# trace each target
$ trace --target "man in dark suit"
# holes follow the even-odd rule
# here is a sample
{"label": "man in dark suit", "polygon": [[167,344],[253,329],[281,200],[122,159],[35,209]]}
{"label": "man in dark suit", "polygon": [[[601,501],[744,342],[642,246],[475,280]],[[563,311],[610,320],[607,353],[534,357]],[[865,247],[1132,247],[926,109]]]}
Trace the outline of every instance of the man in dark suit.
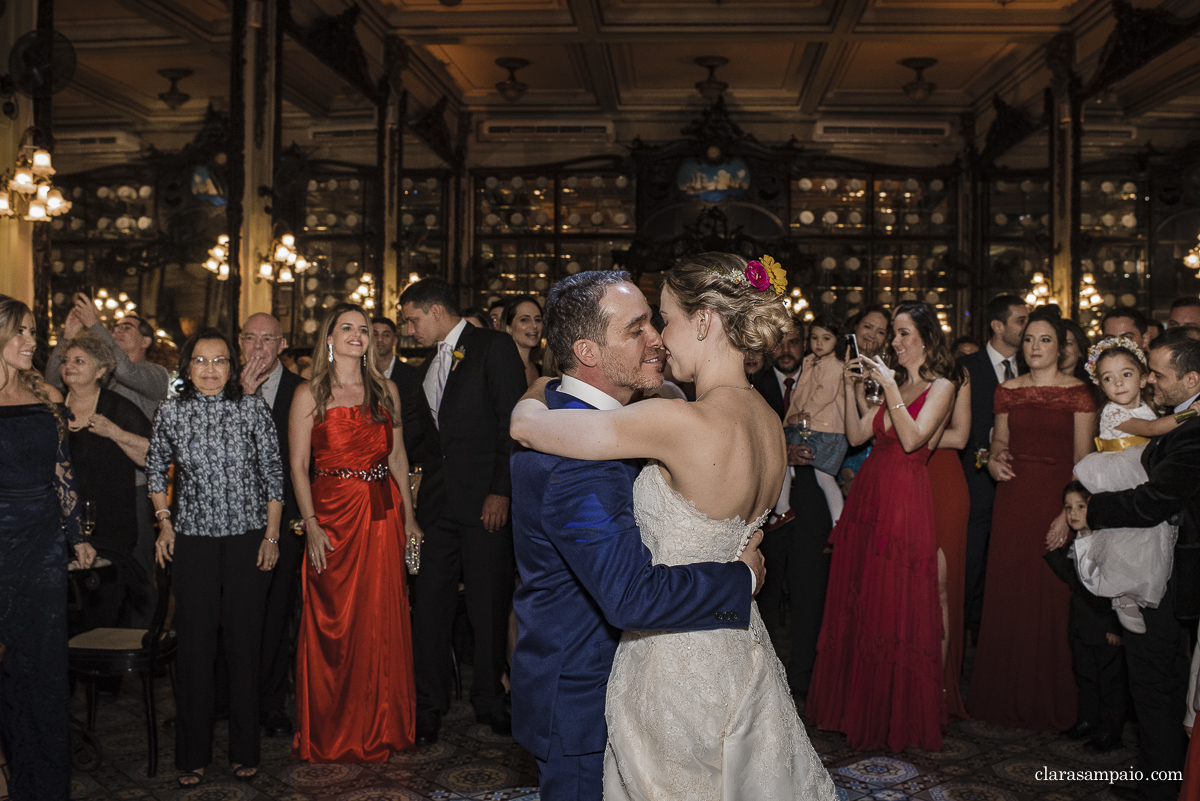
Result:
{"label": "man in dark suit", "polygon": [[422,387],[431,435],[415,512],[424,533],[421,568],[415,583],[413,639],[417,697],[417,744],[436,743],[441,716],[449,709],[452,677],[451,636],[460,580],[464,585],[467,614],[474,634],[474,676],[470,696],[478,721],[505,735],[512,730],[501,679],[505,671],[508,619],[514,584],[514,562],[511,529],[508,524],[511,489],[509,461],[513,444],[508,429],[512,410],[526,388],[525,369],[510,335],[471,326],[459,315],[454,290],[440,278],[427,278],[408,287],[400,297],[401,311],[410,333],[424,347],[436,347],[438,352],[427,361]]}
{"label": "man in dark suit", "polygon": [[[633,516],[633,483],[639,468],[634,461],[581,461],[520,449],[512,457],[516,549],[522,580],[514,601],[521,633],[513,657],[514,737],[538,759],[541,796],[546,801],[599,801],[602,795],[602,765],[607,736],[604,716],[605,690],[621,629],[695,631],[746,626],[753,586],[761,577],[761,558],[752,545],[740,557],[754,573],[753,577],[737,562],[674,566],[654,565]],[[546,311],[548,345],[565,377],[548,385],[544,398],[550,408],[621,408],[638,389],[649,389],[662,381],[662,360],[648,361],[645,354],[661,352],[661,339],[649,323],[650,309],[625,272],[589,271],[564,279],[551,292]]]}
{"label": "man in dark suit", "polygon": [[989,447],[994,418],[993,401],[996,388],[1004,381],[1015,377],[1026,369],[1019,355],[1024,329],[1028,319],[1028,307],[1022,299],[1011,295],[1001,295],[989,302],[986,312],[991,336],[983,350],[960,357],[959,362],[970,376],[971,410],[971,428],[967,446],[960,453],[969,492],[970,506],[965,562],[964,624],[972,639],[977,641],[982,613],[986,565],[996,483],[978,457],[979,452]]}
{"label": "man in dark suit", "polygon": [[425,404],[421,397],[421,370],[400,360],[394,352],[397,341],[397,330],[395,322],[384,316],[372,317],[372,335],[376,348],[379,370],[396,385],[401,403],[401,418],[405,448],[410,466],[422,463],[424,459],[424,446],[427,439],[425,427],[428,416],[422,412]]}
{"label": "man in dark suit", "polygon": [[238,339],[246,363],[242,375],[243,392],[262,396],[270,408],[278,437],[280,454],[284,467],[284,505],[279,544],[279,559],[271,575],[264,618],[260,682],[260,715],[266,736],[290,736],[294,727],[285,712],[289,673],[294,644],[290,636],[290,620],[294,607],[305,543],[303,538],[293,533],[288,524],[300,516],[292,485],[289,460],[288,416],[295,390],[304,380],[282,366],[278,355],[288,346],[277,319],[265,313],[250,315],[243,325]]}
{"label": "man in dark suit", "polygon": [[[1090,530],[1113,528],[1142,528],[1173,520],[1179,527],[1173,572],[1159,607],[1142,609],[1145,634],[1124,633],[1131,694],[1139,723],[1141,752],[1138,767],[1142,774],[1136,797],[1142,801],[1170,801],[1179,794],[1179,782],[1150,777],[1156,771],[1183,771],[1186,739],[1182,727],[1189,675],[1188,628],[1200,614],[1200,418],[1192,416],[1171,432],[1152,439],[1141,455],[1149,480],[1131,490],[1094,494],[1090,500],[1087,519]],[[1152,342],[1148,358],[1155,402],[1162,408],[1180,414],[1200,397],[1200,344],[1186,328],[1170,329]],[[1067,540],[1065,513],[1051,527],[1047,544],[1054,548]]]}
{"label": "man in dark suit", "polygon": [[[758,598],[760,613],[774,643],[779,644],[785,635],[782,610],[785,588],[789,597],[791,650],[785,665],[789,687],[798,700],[806,698],[816,653],[816,645],[820,630],[831,556],[824,552],[833,523],[825,496],[817,482],[811,462],[812,452],[806,445],[788,447],[789,464],[792,470],[787,513],[765,526],[761,551],[771,567]],[[773,353],[773,365],[759,372],[751,382],[783,421],[790,401],[791,390],[800,374],[803,345],[803,326],[797,321],[796,328],[783,339]]]}

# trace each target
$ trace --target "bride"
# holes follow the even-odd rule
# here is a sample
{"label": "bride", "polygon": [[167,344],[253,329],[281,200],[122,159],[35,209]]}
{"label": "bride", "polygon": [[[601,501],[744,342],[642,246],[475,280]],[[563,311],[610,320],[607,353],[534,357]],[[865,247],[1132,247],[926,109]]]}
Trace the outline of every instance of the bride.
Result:
{"label": "bride", "polygon": [[[696,383],[697,401],[651,399],[614,411],[550,410],[534,399],[523,400],[514,410],[511,427],[514,439],[535,450],[571,458],[596,460],[651,459],[634,484],[635,517],[656,563],[673,565],[734,560],[779,497],[786,465],[785,443],[777,415],[745,380],[742,351],[770,352],[791,322],[779,298],[787,281],[782,269],[768,257],[749,262],[729,254],[708,253],[685,260],[666,276],[662,292],[663,342],[676,378]],[[624,632],[607,687],[606,718],[610,735],[604,765],[605,801],[665,799],[834,799],[834,784],[813,750],[796,711],[784,675],[757,610],[753,605],[750,628],[691,632]]]}

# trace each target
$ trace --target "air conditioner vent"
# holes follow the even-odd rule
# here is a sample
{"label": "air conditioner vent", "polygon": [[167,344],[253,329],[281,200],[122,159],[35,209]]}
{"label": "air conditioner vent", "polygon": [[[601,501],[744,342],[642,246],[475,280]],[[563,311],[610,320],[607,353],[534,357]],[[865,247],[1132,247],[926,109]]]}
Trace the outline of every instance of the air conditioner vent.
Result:
{"label": "air conditioner vent", "polygon": [[814,140],[823,142],[880,144],[895,143],[937,143],[945,140],[951,135],[951,125],[947,123],[930,122],[904,123],[884,121],[832,120],[818,121],[814,132]]}
{"label": "air conditioner vent", "polygon": [[342,142],[358,140],[364,140],[375,141],[377,134],[376,126],[368,124],[360,124],[356,125],[317,127],[310,129],[310,140],[328,142],[333,141]]}
{"label": "air conditioner vent", "polygon": [[547,142],[551,141],[584,142],[612,142],[615,138],[615,130],[612,122],[567,120],[545,121],[486,121],[481,121],[478,131],[478,139],[482,142],[527,142],[534,141]]}
{"label": "air conditioner vent", "polygon": [[[1137,143],[1138,132],[1136,126],[1099,123],[1083,123],[1081,127],[1081,142],[1083,146],[1092,147],[1110,146],[1115,147]],[[1036,144],[1043,144],[1047,142],[1047,135],[1045,131],[1041,131],[1031,139]]]}
{"label": "air conditioner vent", "polygon": [[142,149],[142,143],[140,137],[124,131],[69,131],[55,134],[55,155],[91,155],[137,153]]}

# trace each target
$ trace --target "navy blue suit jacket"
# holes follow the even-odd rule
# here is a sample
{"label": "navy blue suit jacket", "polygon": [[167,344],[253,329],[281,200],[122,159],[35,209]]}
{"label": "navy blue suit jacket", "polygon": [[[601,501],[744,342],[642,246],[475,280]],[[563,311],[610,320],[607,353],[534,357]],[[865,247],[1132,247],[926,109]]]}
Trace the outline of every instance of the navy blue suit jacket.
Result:
{"label": "navy blue suit jacket", "polygon": [[[743,563],[706,563],[673,567],[653,564],[633,516],[633,483],[639,468],[634,462],[574,460],[520,449],[512,455],[511,466],[515,554],[522,581],[513,598],[519,633],[512,663],[513,737],[540,760],[548,757],[552,734],[560,738],[564,756],[603,752],[607,737],[604,715],[606,687],[621,630],[708,630],[749,625],[752,599],[750,577]],[[551,408],[593,408],[557,390],[558,381],[547,386],[546,401]]]}

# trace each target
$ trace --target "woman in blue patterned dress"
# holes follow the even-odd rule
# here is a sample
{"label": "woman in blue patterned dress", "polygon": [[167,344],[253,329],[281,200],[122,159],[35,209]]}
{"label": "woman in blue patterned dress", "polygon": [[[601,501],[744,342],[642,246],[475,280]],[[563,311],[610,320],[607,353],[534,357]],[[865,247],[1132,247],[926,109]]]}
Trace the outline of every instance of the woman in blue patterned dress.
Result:
{"label": "woman in blue patterned dress", "polygon": [[[249,782],[256,774],[260,754],[258,678],[261,638],[270,571],[277,561],[283,493],[283,473],[276,432],[267,405],[261,397],[242,394],[236,352],[220,331],[209,329],[192,336],[181,349],[179,373],[184,382],[180,397],[165,401],[156,416],[145,468],[160,530],[155,552],[160,566],[172,560],[178,654],[176,674],[176,763],[183,788],[197,785],[212,757],[215,676],[218,636],[224,645],[229,691],[229,756],[236,779]],[[172,462],[176,466],[175,513],[168,508],[167,473]]]}
{"label": "woman in blue patterned dress", "polygon": [[83,539],[77,505],[78,496],[70,466],[61,396],[31,368],[35,348],[34,319],[26,304],[0,294],[0,590],[0,745],[12,768],[8,789],[12,801],[67,801],[70,781],[69,706],[67,644],[67,543],[72,543],[76,562],[88,568],[96,551]]}

